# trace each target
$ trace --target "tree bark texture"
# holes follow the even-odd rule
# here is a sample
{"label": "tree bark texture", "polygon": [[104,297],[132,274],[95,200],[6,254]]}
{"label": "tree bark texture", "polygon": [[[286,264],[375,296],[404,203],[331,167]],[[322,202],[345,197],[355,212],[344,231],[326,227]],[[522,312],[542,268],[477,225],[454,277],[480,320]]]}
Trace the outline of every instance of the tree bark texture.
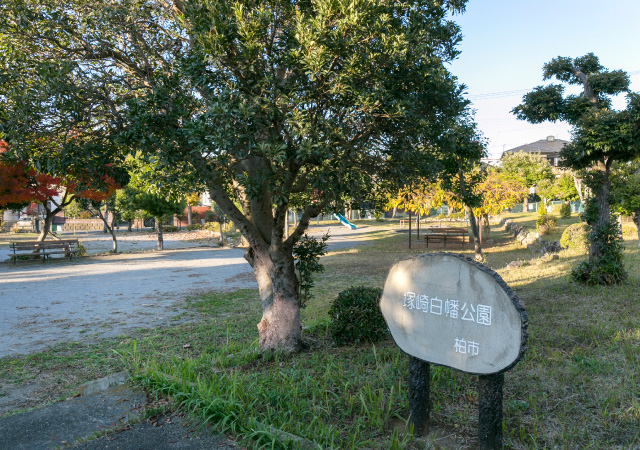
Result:
{"label": "tree bark texture", "polygon": [[192,212],[192,208],[190,204],[188,204],[187,207],[187,219],[189,227],[191,225],[192,225],[193,216]]}
{"label": "tree bark texture", "polygon": [[162,252],[163,248],[163,233],[162,229],[161,218],[159,217],[155,217],[156,228],[157,236],[157,250]]}
{"label": "tree bark texture", "polygon": [[298,281],[295,273],[293,256],[283,251],[269,251],[251,246],[245,253],[245,257],[253,269],[258,285],[263,314],[261,321],[257,324],[259,335],[259,345],[262,350],[284,350],[290,352],[298,352],[301,348],[301,328],[300,311],[298,303]]}
{"label": "tree bark texture", "polygon": [[[274,206],[269,184],[265,183],[260,186],[260,194],[248,195],[243,186],[237,183],[233,185],[238,199],[239,207],[231,200],[226,189],[217,184],[215,178],[211,178],[208,187],[211,197],[234,223],[248,243],[248,248],[244,256],[253,269],[258,285],[262,311],[261,321],[257,324],[260,350],[264,351],[279,350],[287,352],[298,352],[302,347],[298,280],[294,269],[293,247],[308,228],[311,218],[315,217],[327,206],[328,198],[306,206],[302,211],[301,218],[297,220],[297,211],[292,209],[296,224],[288,237],[285,237],[287,203],[280,203]],[[245,159],[241,164],[249,176],[257,180],[262,179],[265,173],[269,173],[270,165],[256,156]],[[294,186],[297,174],[294,169],[293,175],[287,180],[284,190],[290,192],[298,192]],[[193,164],[197,169],[207,173],[207,162],[198,157],[194,157]]]}
{"label": "tree bark texture", "polygon": [[472,233],[471,237],[474,247],[475,258],[478,262],[482,260],[482,244],[479,233],[477,222],[472,210],[468,205],[464,205],[465,212],[466,211]]}
{"label": "tree bark texture", "polygon": [[115,219],[115,215],[112,214],[113,219],[110,225],[108,222],[108,211],[105,207],[105,213],[103,214],[99,207],[98,210],[98,214],[104,224],[104,227],[112,237],[112,253],[117,253],[118,251],[117,240],[114,229]]}
{"label": "tree bark texture", "polygon": [[41,242],[45,240],[51,229],[53,218],[57,212],[57,210],[51,211],[49,209],[45,209],[46,212],[43,226],[37,239],[37,241]]}
{"label": "tree bark texture", "polygon": [[487,242],[490,237],[490,228],[489,215],[487,214],[483,214],[482,217],[484,231],[485,235],[483,236],[487,238]]}

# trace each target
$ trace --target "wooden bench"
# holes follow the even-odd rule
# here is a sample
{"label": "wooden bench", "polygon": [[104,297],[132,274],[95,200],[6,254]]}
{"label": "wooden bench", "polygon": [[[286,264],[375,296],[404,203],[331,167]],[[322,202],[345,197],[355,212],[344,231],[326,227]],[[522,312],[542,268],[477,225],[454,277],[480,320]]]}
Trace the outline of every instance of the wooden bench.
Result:
{"label": "wooden bench", "polygon": [[61,254],[68,257],[73,261],[79,251],[78,246],[80,242],[76,239],[70,239],[68,240],[42,241],[42,242],[37,241],[15,242],[11,243],[11,249],[13,253],[12,258],[15,266],[20,259],[27,258],[33,259],[38,258],[42,258],[43,262],[48,261],[51,255]]}
{"label": "wooden bench", "polygon": [[427,249],[429,246],[429,242],[435,243],[436,242],[442,242],[444,250],[446,250],[447,241],[452,242],[460,242],[463,247],[468,237],[468,232],[466,228],[452,227],[441,227],[435,228],[427,228],[424,237]]}

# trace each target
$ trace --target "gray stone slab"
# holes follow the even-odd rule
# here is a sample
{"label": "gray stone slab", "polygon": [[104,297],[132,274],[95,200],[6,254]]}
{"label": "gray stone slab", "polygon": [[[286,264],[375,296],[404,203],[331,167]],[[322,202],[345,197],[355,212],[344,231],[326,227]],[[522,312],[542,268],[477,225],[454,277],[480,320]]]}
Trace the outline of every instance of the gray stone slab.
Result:
{"label": "gray stone slab", "polygon": [[199,432],[191,428],[179,417],[162,417],[152,424],[147,421],[139,423],[128,429],[114,433],[110,433],[97,439],[73,447],[74,449],[89,450],[202,450],[230,450],[239,448],[234,443],[227,440],[224,436],[211,434],[204,430]]}
{"label": "gray stone slab", "polygon": [[129,420],[137,417],[146,403],[146,397],[143,392],[134,390],[126,386],[122,386],[94,395],[83,397],[78,397],[24,413],[0,419],[0,450],[47,450],[56,448],[63,445],[81,441],[100,432],[125,423]]}
{"label": "gray stone slab", "polygon": [[428,253],[400,261],[392,267],[387,278],[380,303],[380,307],[395,341],[403,351],[424,361],[447,366],[470,373],[489,374],[501,372],[513,366],[522,356],[526,339],[526,315],[515,295],[494,271],[463,256],[447,253]]}

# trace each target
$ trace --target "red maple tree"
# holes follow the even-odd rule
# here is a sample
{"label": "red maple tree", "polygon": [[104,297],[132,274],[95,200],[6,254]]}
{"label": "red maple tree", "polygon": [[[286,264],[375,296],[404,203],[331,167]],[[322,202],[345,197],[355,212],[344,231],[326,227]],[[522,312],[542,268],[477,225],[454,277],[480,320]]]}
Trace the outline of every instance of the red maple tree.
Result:
{"label": "red maple tree", "polygon": [[43,206],[45,213],[45,221],[37,241],[43,241],[50,232],[54,216],[60,212],[76,198],[82,198],[98,202],[102,201],[113,195],[119,186],[108,173],[112,166],[106,165],[103,173],[96,173],[68,174],[62,177],[39,172],[22,161],[14,161],[1,157],[8,152],[9,146],[4,140],[0,139],[0,208],[21,209],[31,203],[37,203]]}

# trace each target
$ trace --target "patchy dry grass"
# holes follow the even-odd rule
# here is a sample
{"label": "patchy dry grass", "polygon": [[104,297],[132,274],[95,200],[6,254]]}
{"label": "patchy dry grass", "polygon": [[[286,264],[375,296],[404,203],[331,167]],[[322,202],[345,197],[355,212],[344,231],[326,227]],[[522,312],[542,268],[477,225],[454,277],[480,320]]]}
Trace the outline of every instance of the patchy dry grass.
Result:
{"label": "patchy dry grass", "polygon": [[[257,350],[255,325],[261,316],[256,292],[212,293],[190,299],[191,308],[203,317],[200,322],[144,332],[91,346],[76,344],[57,347],[41,354],[0,360],[0,379],[5,383],[19,383],[47,375],[53,378],[66,374],[75,381],[53,390],[64,396],[76,382],[120,370],[123,364],[112,351],[123,353],[149,389],[158,390],[212,423],[219,429],[236,433],[250,449],[273,444],[275,448],[283,448],[272,427],[317,443],[320,448],[414,449],[421,448],[470,448],[475,441],[477,414],[476,378],[447,368],[432,368],[433,429],[450,438],[435,442],[435,434],[425,440],[413,439],[405,425],[408,408],[406,393],[407,359],[390,339],[373,345],[334,347],[327,333],[327,312],[337,293],[353,285],[382,286],[391,265],[398,260],[424,251],[424,243],[408,250],[406,233],[396,233],[392,227],[377,233],[369,246],[335,251],[322,259],[326,270],[317,280],[313,299],[302,315],[308,350],[300,356],[262,355]],[[625,231],[625,262],[631,276],[625,285],[610,287],[586,287],[570,281],[570,269],[587,256],[575,251],[561,251],[560,258],[538,257],[519,245],[500,228],[495,227],[486,254],[487,264],[499,273],[518,295],[529,315],[529,341],[524,360],[506,374],[504,406],[504,447],[516,449],[562,448],[567,449],[631,449],[640,447],[640,254],[634,232]],[[534,224],[535,214],[517,216],[520,222]],[[518,260],[526,263],[510,270],[507,263]],[[574,220],[559,221],[558,233]],[[462,252],[472,254],[470,244]]]}

